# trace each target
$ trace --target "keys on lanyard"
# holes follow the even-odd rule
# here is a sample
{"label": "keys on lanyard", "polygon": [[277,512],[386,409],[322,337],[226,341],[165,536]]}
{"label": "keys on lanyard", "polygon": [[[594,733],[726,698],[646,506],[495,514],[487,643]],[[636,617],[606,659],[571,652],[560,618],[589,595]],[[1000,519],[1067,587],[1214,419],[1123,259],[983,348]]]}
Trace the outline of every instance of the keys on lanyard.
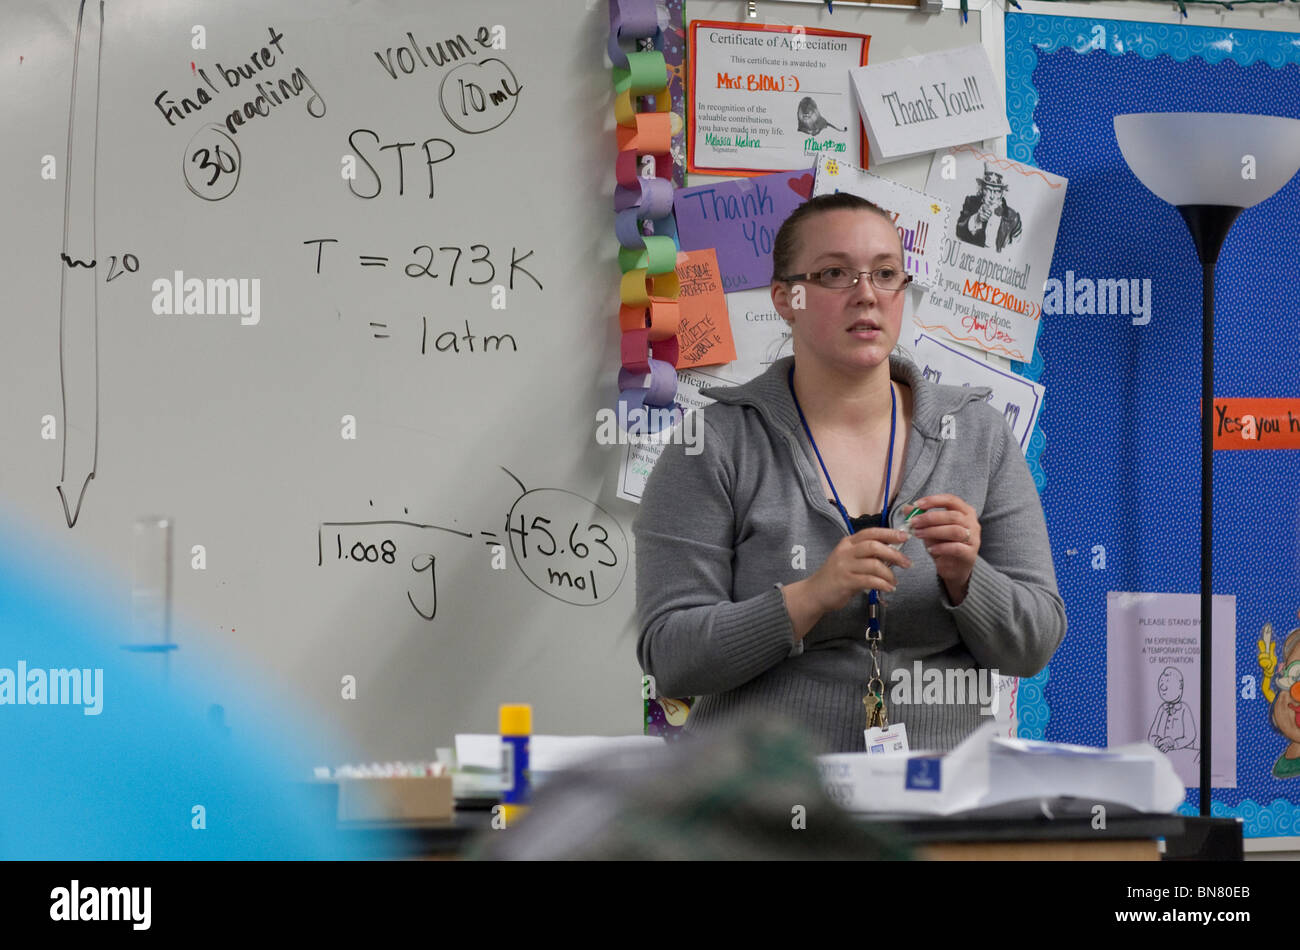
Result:
{"label": "keys on lanyard", "polygon": [[868,693],[863,699],[867,718],[866,729],[878,728],[888,728],[888,718],[884,698],[884,685],[880,663],[880,645],[882,634],[880,619],[880,606],[877,591],[870,592],[868,608],[868,624],[866,632],[866,638],[871,651],[872,663],[872,676],[868,684]]}

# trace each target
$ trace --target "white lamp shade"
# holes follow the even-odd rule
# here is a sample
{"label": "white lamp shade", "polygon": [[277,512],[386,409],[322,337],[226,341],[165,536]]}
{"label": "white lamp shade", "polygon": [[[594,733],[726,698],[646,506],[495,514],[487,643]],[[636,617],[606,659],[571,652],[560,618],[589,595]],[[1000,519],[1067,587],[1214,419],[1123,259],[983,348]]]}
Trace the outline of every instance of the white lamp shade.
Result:
{"label": "white lamp shade", "polygon": [[1260,203],[1282,188],[1300,169],[1300,120],[1268,115],[1186,112],[1130,114],[1114,116],[1115,134],[1123,156],[1138,179],[1161,199],[1175,206],[1200,204],[1248,208]]}

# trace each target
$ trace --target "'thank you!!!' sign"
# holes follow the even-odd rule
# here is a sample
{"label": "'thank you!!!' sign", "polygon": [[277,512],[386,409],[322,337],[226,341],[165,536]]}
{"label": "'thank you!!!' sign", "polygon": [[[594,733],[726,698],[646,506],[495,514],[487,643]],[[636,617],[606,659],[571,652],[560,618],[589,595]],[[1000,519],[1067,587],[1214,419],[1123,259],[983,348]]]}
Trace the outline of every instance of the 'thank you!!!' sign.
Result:
{"label": "'thank you!!!' sign", "polygon": [[1009,127],[987,54],[980,45],[976,45],[851,69],[850,77],[868,135],[871,161],[873,165],[953,146],[1006,135]]}

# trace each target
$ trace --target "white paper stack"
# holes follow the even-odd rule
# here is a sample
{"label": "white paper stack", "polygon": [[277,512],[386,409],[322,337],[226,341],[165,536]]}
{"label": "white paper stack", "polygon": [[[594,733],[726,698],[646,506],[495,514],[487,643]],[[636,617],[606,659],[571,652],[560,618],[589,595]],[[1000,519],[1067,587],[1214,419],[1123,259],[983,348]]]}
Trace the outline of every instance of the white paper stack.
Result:
{"label": "white paper stack", "polygon": [[[535,786],[540,786],[551,774],[588,764],[594,759],[619,751],[653,751],[663,748],[664,742],[660,737],[636,735],[611,737],[601,736],[560,736],[532,735],[529,741],[529,780]],[[496,794],[501,788],[501,772],[503,761],[501,736],[489,734],[457,734],[455,738],[457,768],[453,775],[456,796],[461,797]],[[606,759],[612,767],[617,767],[618,759]]]}
{"label": "white paper stack", "polygon": [[948,815],[1017,801],[1070,798],[1122,805],[1144,813],[1171,813],[1185,798],[1185,789],[1167,756],[1145,743],[1105,749],[1000,737],[997,723],[988,723],[949,754],[915,753],[894,755],[838,754],[818,757],[823,779],[830,798],[849,811],[907,814]]}

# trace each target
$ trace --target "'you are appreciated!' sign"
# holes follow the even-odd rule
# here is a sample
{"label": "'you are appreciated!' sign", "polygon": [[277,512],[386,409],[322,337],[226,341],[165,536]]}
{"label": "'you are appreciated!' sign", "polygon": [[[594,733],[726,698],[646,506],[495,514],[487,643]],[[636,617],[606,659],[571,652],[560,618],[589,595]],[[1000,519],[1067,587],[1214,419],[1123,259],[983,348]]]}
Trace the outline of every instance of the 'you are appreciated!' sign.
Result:
{"label": "'you are appreciated!' sign", "polygon": [[959,48],[854,69],[849,73],[869,140],[871,162],[878,164],[943,148],[1006,135],[1009,127],[987,54],[980,45]]}

